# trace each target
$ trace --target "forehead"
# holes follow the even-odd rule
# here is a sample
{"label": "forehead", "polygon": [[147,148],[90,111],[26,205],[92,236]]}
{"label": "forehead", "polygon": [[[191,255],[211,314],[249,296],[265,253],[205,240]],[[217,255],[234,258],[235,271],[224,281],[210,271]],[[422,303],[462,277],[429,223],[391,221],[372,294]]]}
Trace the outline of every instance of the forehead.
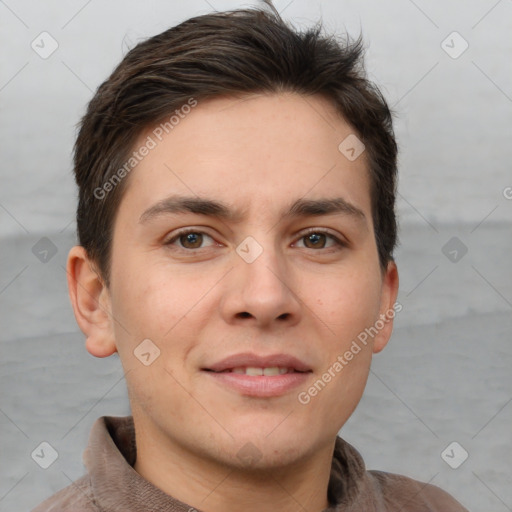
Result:
{"label": "forehead", "polygon": [[131,172],[121,207],[140,214],[151,205],[172,195],[181,195],[214,198],[248,212],[255,209],[268,216],[282,211],[282,206],[300,198],[340,197],[364,211],[371,212],[369,179],[365,152],[355,159],[348,159],[339,146],[348,137],[355,137],[354,131],[336,111],[331,102],[320,96],[302,96],[291,92],[268,95],[251,95],[210,99],[200,102],[181,117],[175,116],[172,124],[155,124],[140,135],[134,150],[146,145],[152,147]]}

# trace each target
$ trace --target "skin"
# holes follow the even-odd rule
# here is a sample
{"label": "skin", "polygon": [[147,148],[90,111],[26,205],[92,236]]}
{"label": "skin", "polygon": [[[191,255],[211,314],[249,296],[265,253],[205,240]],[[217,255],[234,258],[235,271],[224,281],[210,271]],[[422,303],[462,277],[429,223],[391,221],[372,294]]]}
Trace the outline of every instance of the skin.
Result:
{"label": "skin", "polygon": [[[371,214],[370,185],[365,154],[350,162],[337,147],[353,131],[324,97],[282,93],[213,99],[201,102],[133,169],[115,221],[110,285],[107,289],[82,247],[74,247],[69,254],[68,269],[70,295],[78,324],[87,337],[86,348],[93,356],[106,357],[117,351],[124,368],[136,430],[138,457],[134,469],[160,489],[197,509],[213,512],[237,509],[250,511],[303,509],[318,512],[327,507],[327,489],[336,435],[357,406],[365,387],[373,354],[383,349],[392,333],[392,319],[377,334],[306,406],[299,402],[296,395],[313,384],[351,345],[356,336],[393,308],[398,290],[398,271],[392,261],[383,270],[379,263]],[[249,351],[258,354],[290,353],[311,365],[307,386],[270,398],[249,397],[217,384],[201,369],[232,354]],[[169,196],[197,196],[221,201],[239,214],[239,218],[223,219],[196,213],[163,213],[141,217],[145,211]],[[322,215],[282,216],[293,202],[298,199],[341,198],[363,212],[364,217],[340,212]],[[146,367],[133,353],[143,339],[150,339],[160,349],[160,356]],[[244,261],[234,249],[250,235],[264,250],[252,264]],[[196,249],[183,237],[166,244],[183,227],[206,233]],[[329,235],[312,247],[305,229],[328,230]],[[258,454],[252,462],[239,457],[237,453],[250,442]],[[337,246],[330,234],[344,242],[344,246]],[[141,145],[151,130],[141,134]]]}

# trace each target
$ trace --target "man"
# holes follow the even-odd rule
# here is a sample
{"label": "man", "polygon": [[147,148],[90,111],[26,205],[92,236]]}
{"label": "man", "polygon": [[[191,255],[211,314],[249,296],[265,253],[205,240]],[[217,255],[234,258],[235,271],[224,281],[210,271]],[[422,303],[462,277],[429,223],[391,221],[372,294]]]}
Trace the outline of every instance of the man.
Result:
{"label": "man", "polygon": [[67,270],[71,301],[89,353],[100,358],[118,352],[125,372],[133,417],[102,417],[95,422],[84,458],[88,474],[37,507],[35,511],[269,511],[464,511],[463,507],[441,489],[400,476],[367,470],[358,452],[336,435],[358,404],[367,381],[372,355],[386,347],[397,310],[398,272],[392,256],[397,237],[394,210],[397,151],[389,108],[377,89],[365,79],[361,65],[362,41],[342,44],[322,35],[318,27],[301,34],[286,25],[275,11],[253,9],[198,16],[146,41],[131,50],[90,102],[75,145],[75,173],[79,191],[77,219],[80,245],[70,251]]}

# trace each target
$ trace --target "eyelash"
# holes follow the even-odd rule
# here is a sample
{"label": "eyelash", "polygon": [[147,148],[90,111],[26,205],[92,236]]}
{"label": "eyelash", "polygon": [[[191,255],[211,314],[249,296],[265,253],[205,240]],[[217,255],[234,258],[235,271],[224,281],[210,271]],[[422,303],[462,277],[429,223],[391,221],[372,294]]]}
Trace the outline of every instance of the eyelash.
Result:
{"label": "eyelash", "polygon": [[[178,240],[182,236],[190,234],[190,233],[208,235],[207,236],[213,239],[213,237],[204,231],[203,231],[199,229],[194,229],[188,228],[177,232],[173,237],[168,240],[164,242],[164,245],[169,246],[174,244],[174,242]],[[195,250],[191,249],[180,247],[178,247],[178,249],[190,252]]]}
{"label": "eyelash", "polygon": [[[324,229],[313,228],[309,228],[296,240],[301,240],[311,234],[322,234],[334,241],[337,250],[347,247],[347,243],[341,240],[330,232]],[[213,237],[204,231],[197,229],[187,228],[178,232],[171,238],[164,243],[164,245],[169,246],[173,245],[181,237],[190,233],[206,235],[213,240]],[[196,249],[191,249],[177,246],[179,250],[190,252],[205,248],[201,247]],[[314,251],[334,249],[330,247],[318,249],[312,249],[306,247],[306,249],[310,249]]]}
{"label": "eyelash", "polygon": [[[347,247],[347,243],[341,240],[336,236],[329,231],[324,229],[312,228],[308,228],[299,238],[298,240],[301,240],[309,235],[313,234],[321,234],[325,235],[332,240],[333,240],[337,249]],[[328,248],[327,249],[332,249],[332,247]]]}

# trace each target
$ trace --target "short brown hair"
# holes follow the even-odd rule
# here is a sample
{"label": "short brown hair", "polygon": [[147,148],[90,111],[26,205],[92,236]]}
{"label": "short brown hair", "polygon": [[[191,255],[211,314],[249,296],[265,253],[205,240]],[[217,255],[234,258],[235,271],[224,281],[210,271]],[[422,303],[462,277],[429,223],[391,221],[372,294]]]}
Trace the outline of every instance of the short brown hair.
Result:
{"label": "short brown hair", "polygon": [[[321,24],[300,32],[286,24],[268,0],[264,3],[272,10],[255,8],[208,14],[192,18],[140,43],[129,51],[111,75],[96,91],[81,122],[74,153],[74,171],[79,190],[77,225],[79,241],[97,267],[105,283],[109,283],[111,246],[115,217],[128,179],[111,181],[125,175],[121,170],[128,160],[136,140],[146,128],[167,118],[176,110],[194,100],[247,93],[295,92],[302,95],[322,95],[332,102],[339,113],[351,126],[365,145],[371,184],[372,214],[380,263],[383,268],[391,260],[397,237],[395,211],[397,149],[389,107],[377,87],[366,79],[362,61],[363,50],[361,37],[354,41],[322,35]],[[105,183],[110,183],[107,194],[98,194],[99,189],[105,191]]]}

